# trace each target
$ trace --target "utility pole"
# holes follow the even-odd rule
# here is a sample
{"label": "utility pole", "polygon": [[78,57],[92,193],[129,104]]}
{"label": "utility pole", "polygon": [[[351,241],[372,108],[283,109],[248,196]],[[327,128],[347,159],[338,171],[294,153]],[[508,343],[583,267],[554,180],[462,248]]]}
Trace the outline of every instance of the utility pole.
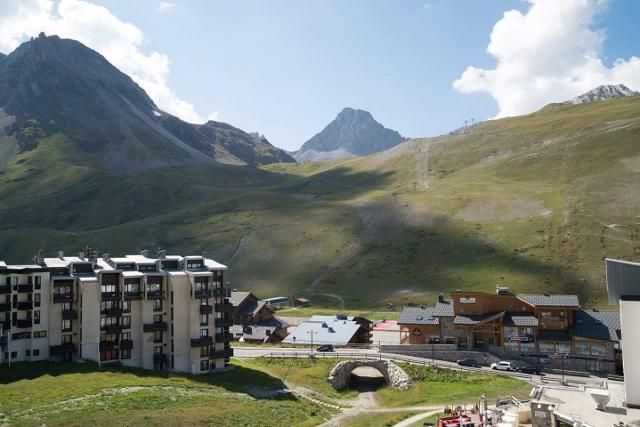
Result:
{"label": "utility pole", "polygon": [[311,344],[311,356],[313,356],[313,350],[314,352],[313,343],[313,337],[314,331],[312,330],[306,332],[309,333],[310,333],[311,341],[310,340]]}

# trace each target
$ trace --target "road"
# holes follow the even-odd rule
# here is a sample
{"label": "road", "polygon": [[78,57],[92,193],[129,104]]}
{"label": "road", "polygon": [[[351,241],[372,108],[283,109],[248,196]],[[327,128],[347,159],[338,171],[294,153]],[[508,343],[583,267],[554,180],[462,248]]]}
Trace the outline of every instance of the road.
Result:
{"label": "road", "polygon": [[[382,359],[424,365],[433,365],[451,369],[499,374],[513,377],[537,384],[544,382],[554,382],[559,383],[563,376],[559,374],[529,375],[516,372],[493,371],[489,367],[475,368],[460,367],[454,362],[438,360],[388,353],[380,353],[376,349],[340,348],[334,352],[325,353],[313,351],[317,358],[353,358]],[[234,347],[234,358],[247,359],[264,356],[296,358],[307,358],[312,350],[300,348],[262,347]],[[585,385],[602,383],[602,378],[593,377],[584,377],[565,375],[565,379],[571,383]]]}

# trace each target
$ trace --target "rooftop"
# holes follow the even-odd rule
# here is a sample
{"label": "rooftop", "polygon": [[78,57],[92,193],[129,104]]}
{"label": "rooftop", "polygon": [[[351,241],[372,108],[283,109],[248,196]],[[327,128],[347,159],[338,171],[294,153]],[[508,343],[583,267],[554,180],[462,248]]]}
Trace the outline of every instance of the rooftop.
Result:
{"label": "rooftop", "polygon": [[454,319],[454,325],[474,325],[482,323],[504,315],[505,311],[493,311],[488,313],[475,315],[465,315],[457,314]]}
{"label": "rooftop", "polygon": [[353,320],[353,317],[349,318],[338,318],[338,316],[328,316],[314,315],[308,320],[301,323],[287,336],[283,342],[288,343],[304,343],[325,344],[344,345],[348,343],[361,326]]}
{"label": "rooftop", "polygon": [[533,327],[538,326],[538,320],[533,313],[529,312],[507,312],[504,319],[504,326],[512,326],[529,327]]}
{"label": "rooftop", "polygon": [[412,324],[435,325],[439,325],[439,320],[436,314],[435,308],[431,307],[404,307],[399,317],[398,324]]}
{"label": "rooftop", "polygon": [[576,312],[575,322],[571,328],[571,334],[579,337],[618,342],[620,338],[618,333],[621,329],[620,316],[618,312],[608,311],[581,311]]}
{"label": "rooftop", "polygon": [[547,294],[518,294],[517,298],[535,307],[574,307],[579,308],[580,306],[579,299],[577,295]]}

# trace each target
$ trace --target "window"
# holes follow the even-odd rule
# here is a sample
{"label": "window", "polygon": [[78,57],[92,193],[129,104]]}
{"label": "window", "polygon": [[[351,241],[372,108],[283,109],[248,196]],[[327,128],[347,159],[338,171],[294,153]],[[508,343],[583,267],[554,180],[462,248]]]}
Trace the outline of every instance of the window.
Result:
{"label": "window", "polygon": [[124,359],[130,359],[131,357],[131,351],[128,349],[122,349],[121,352],[121,358]]}
{"label": "window", "polygon": [[33,355],[34,357],[38,357],[40,353],[39,349],[34,349],[33,351]]}
{"label": "window", "polygon": [[153,323],[162,322],[162,315],[160,314],[157,314],[153,315]]}
{"label": "window", "polygon": [[200,357],[207,357],[209,353],[208,351],[208,347],[206,346],[202,346],[200,349]]}
{"label": "window", "polygon": [[72,310],[72,304],[69,302],[64,302],[62,305],[62,310],[64,311],[68,311]]}
{"label": "window", "polygon": [[606,354],[606,346],[603,344],[596,343],[592,343],[591,346],[591,354],[595,356],[605,356]]}
{"label": "window", "polygon": [[72,339],[72,335],[62,335],[61,339],[61,343],[64,344],[69,344],[73,342]]}
{"label": "window", "polygon": [[154,354],[162,354],[163,350],[162,346],[154,346],[153,350]]}
{"label": "window", "polygon": [[125,292],[135,293],[139,293],[140,291],[140,286],[138,282],[133,282],[131,283],[126,283],[125,286]]}
{"label": "window", "polygon": [[206,314],[201,314],[200,317],[200,325],[202,326],[206,326],[208,323],[208,315]]}
{"label": "window", "polygon": [[153,300],[153,311],[161,311],[162,309],[162,300]]}
{"label": "window", "polygon": [[131,340],[131,332],[124,332],[121,334],[122,340]]}
{"label": "window", "polygon": [[575,345],[575,350],[576,354],[589,355],[590,353],[590,347],[589,343],[585,342],[576,342]]}
{"label": "window", "polygon": [[26,357],[31,357],[31,350],[26,350],[25,353]]}
{"label": "window", "polygon": [[46,331],[34,331],[33,336],[33,338],[43,338],[47,336],[47,335]]}
{"label": "window", "polygon": [[34,307],[40,307],[41,305],[41,294],[39,293],[35,293],[34,296]]}
{"label": "window", "polygon": [[72,323],[71,319],[63,319],[62,322],[62,331],[65,332],[70,332],[72,329]]}
{"label": "window", "polygon": [[113,293],[117,292],[117,284],[102,284],[101,287],[101,292],[106,293]]}
{"label": "window", "polygon": [[118,358],[118,354],[119,354],[117,349],[113,349],[113,350],[104,351],[100,352],[100,360],[102,361],[117,360]]}
{"label": "window", "polygon": [[571,348],[570,344],[566,343],[557,343],[556,346],[557,352],[562,353],[569,353],[571,352]]}
{"label": "window", "polygon": [[17,358],[17,353],[18,355],[17,351],[12,351],[11,354],[11,358],[13,359]]}
{"label": "window", "polygon": [[130,328],[131,326],[131,316],[123,316],[122,319],[122,324],[124,328]]}
{"label": "window", "polygon": [[200,329],[200,337],[206,337],[210,334],[208,334],[208,330],[207,328],[204,328]]}
{"label": "window", "polygon": [[41,277],[39,276],[35,276],[35,289],[41,289]]}
{"label": "window", "polygon": [[543,353],[551,353],[555,352],[555,345],[552,343],[541,342],[540,344],[539,342],[539,351]]}
{"label": "window", "polygon": [[41,311],[37,310],[33,312],[33,316],[34,324],[36,324],[36,325],[40,324],[40,312]]}
{"label": "window", "polygon": [[127,300],[122,302],[122,308],[123,312],[131,312],[131,301]]}
{"label": "window", "polygon": [[162,343],[163,341],[163,335],[162,331],[154,331],[153,334],[153,342],[156,343]]}
{"label": "window", "polygon": [[209,360],[207,359],[203,359],[205,360],[201,360],[200,365],[200,370],[203,371],[208,371],[209,369]]}

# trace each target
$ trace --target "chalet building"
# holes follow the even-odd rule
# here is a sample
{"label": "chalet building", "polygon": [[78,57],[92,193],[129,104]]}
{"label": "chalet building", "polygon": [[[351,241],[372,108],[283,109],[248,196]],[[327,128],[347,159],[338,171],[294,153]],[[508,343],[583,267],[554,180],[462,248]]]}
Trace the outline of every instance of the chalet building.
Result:
{"label": "chalet building", "polygon": [[345,346],[351,344],[370,344],[372,335],[373,323],[368,319],[361,317],[348,316],[340,314],[335,316],[321,315],[316,315],[312,316],[307,320],[301,323],[287,336],[283,342],[290,344],[328,344],[340,346]]}
{"label": "chalet building", "polygon": [[498,287],[496,294],[458,291],[452,292],[450,301],[441,296],[434,307],[404,307],[399,320],[401,342],[407,344],[420,344],[431,343],[456,344],[459,349],[488,351],[500,356],[523,359],[533,364],[550,367],[562,367],[593,372],[614,372],[620,369],[620,319],[617,312],[581,311],[578,297],[574,295],[526,294],[516,294],[503,287]]}
{"label": "chalet building", "polygon": [[124,365],[150,369],[200,373],[226,369],[233,352],[229,346],[232,305],[228,301],[225,282],[227,267],[203,256],[182,256],[161,254],[156,258],[150,258],[147,252],[115,258],[105,255],[99,259],[94,251],[87,251],[76,257],[65,257],[61,251],[58,257],[40,259],[37,265],[0,265],[0,362],[46,360],[67,361],[82,359],[105,363],[119,362]]}
{"label": "chalet building", "polygon": [[232,291],[229,300],[233,307],[233,324],[231,331],[234,339],[241,339],[244,341],[257,342],[261,343],[270,342],[275,343],[280,342],[286,337],[289,324],[275,315],[272,306],[265,300],[259,300],[252,292],[244,292]]}

